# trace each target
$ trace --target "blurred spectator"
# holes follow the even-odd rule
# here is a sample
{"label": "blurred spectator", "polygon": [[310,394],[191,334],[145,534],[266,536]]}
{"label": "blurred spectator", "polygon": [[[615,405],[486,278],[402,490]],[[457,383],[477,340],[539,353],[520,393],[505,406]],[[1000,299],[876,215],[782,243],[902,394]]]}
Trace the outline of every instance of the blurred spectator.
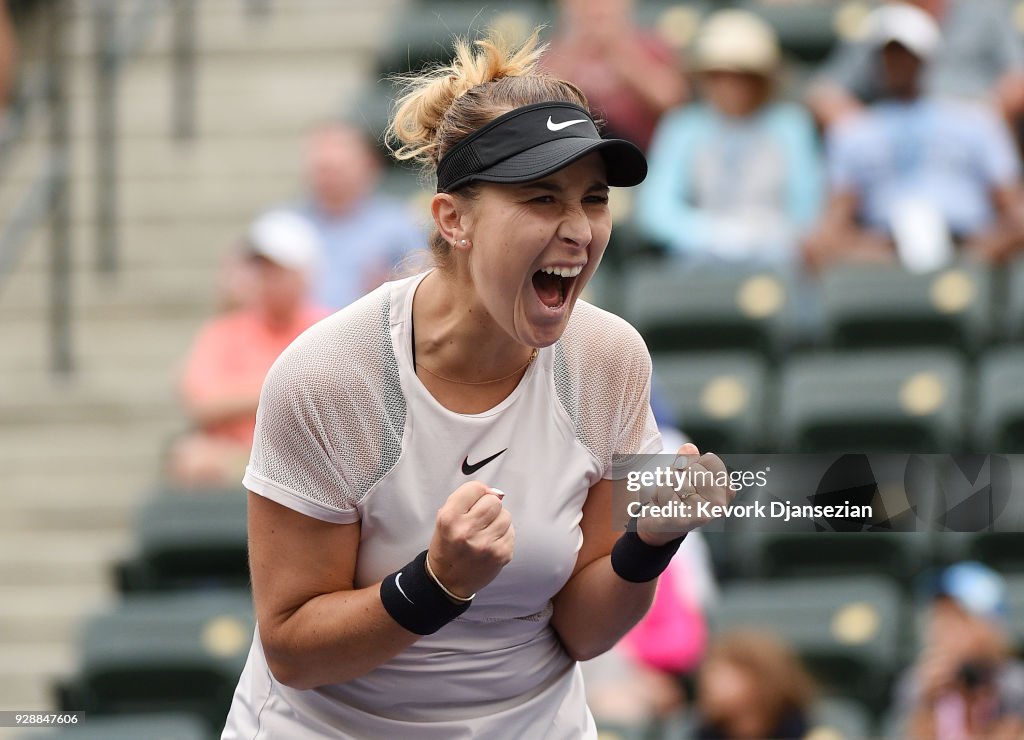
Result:
{"label": "blurred spectator", "polygon": [[661,120],[649,155],[650,171],[637,196],[637,222],[646,237],[693,261],[756,262],[779,265],[796,261],[801,234],[818,217],[822,198],[821,164],[813,122],[802,108],[773,101],[780,56],[779,44],[773,29],[757,16],[742,10],[722,10],[709,17],[696,40],[694,61],[705,102],[676,109]]}
{"label": "blurred spectator", "polygon": [[894,244],[907,266],[922,264],[937,269],[956,241],[964,251],[986,261],[1002,261],[1021,246],[1024,227],[1021,211],[1020,166],[1010,135],[1003,124],[988,108],[924,95],[922,88],[924,73],[941,45],[940,30],[930,15],[911,5],[889,5],[876,10],[868,19],[868,38],[882,64],[885,99],[869,106],[863,114],[836,125],[828,136],[828,164],[831,194],[822,222],[805,244],[805,258],[813,268],[834,261],[892,261]]}
{"label": "blurred spectator", "polygon": [[[1010,12],[1010,4],[1002,0],[902,0],[927,12],[940,26],[946,42],[922,80],[922,88],[926,94],[992,103],[1008,120],[1016,120],[1024,111],[1024,46]],[[830,126],[884,96],[886,92],[880,83],[882,77],[877,56],[870,39],[852,39],[840,44],[829,59],[823,72],[809,87],[807,101],[816,118],[825,126]]]}
{"label": "blurred spectator", "polygon": [[815,694],[813,682],[798,658],[787,645],[771,635],[748,631],[736,631],[722,636],[715,641],[699,672],[695,737],[704,740],[751,738],[804,738],[811,726],[810,710]]}
{"label": "blurred spectator", "polygon": [[381,167],[376,151],[361,131],[345,124],[328,124],[314,130],[307,141],[306,160],[307,196],[296,210],[307,218],[321,236],[325,251],[323,268],[313,286],[313,295],[317,302],[331,309],[342,308],[389,279],[394,268],[411,250],[425,248],[427,233],[414,221],[405,204],[375,192],[379,181]]}
{"label": "blurred spectator", "polygon": [[902,721],[900,736],[917,739],[1004,738],[1024,738],[1024,663],[1014,659],[1006,625],[1006,585],[1001,576],[980,563],[966,562],[953,565],[941,573],[934,591],[919,656],[897,684],[895,710]]}
{"label": "blurred spectator", "polygon": [[542,61],[544,68],[553,75],[576,84],[584,93],[596,115],[604,119],[608,136],[626,138],[646,151],[658,120],[668,110],[682,103],[687,96],[687,86],[674,51],[652,31],[639,28],[634,24],[632,0],[561,0],[558,31]]}
{"label": "blurred spectator", "polygon": [[588,704],[599,723],[645,724],[668,719],[687,707],[685,680],[693,674],[705,652],[708,631],[704,612],[717,592],[707,546],[700,532],[692,531],[687,537],[669,566],[660,577],[652,606],[643,619],[609,652],[583,664]]}
{"label": "blurred spectator", "polygon": [[329,313],[308,302],[309,284],[321,257],[317,235],[302,218],[289,211],[272,211],[258,218],[248,232],[246,257],[252,270],[251,295],[245,305],[211,320],[201,329],[187,356],[180,390],[194,430],[177,441],[171,453],[170,477],[180,484],[217,486],[237,483],[247,461],[252,442],[256,411],[264,377],[280,353],[304,330]]}
{"label": "blurred spectator", "polygon": [[0,0],[0,127],[3,127],[3,115],[11,101],[16,73],[16,39],[6,0]]}

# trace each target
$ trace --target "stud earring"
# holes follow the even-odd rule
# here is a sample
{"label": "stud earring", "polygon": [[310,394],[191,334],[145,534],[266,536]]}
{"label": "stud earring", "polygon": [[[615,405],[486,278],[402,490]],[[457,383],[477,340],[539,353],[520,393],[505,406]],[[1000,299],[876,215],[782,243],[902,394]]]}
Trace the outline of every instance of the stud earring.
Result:
{"label": "stud earring", "polygon": [[468,240],[462,238],[459,242],[460,246],[465,247],[468,245]]}

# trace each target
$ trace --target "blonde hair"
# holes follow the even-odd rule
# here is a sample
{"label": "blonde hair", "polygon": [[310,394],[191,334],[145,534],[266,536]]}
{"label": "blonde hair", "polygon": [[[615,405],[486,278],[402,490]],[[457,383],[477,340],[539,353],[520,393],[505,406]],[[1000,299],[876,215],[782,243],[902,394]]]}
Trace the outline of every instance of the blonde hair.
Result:
{"label": "blonde hair", "polygon": [[[575,85],[542,72],[538,64],[546,46],[539,44],[539,28],[518,45],[493,29],[472,44],[467,38],[455,38],[454,57],[450,63],[398,78],[406,88],[397,101],[392,119],[385,133],[385,141],[396,160],[419,162],[428,178],[435,176],[438,163],[444,155],[470,134],[504,113],[522,106],[549,101],[566,102],[589,108],[585,96]],[[442,269],[451,268],[451,247],[435,228],[430,238],[430,248],[437,266]],[[472,184],[459,189],[458,196],[472,199],[479,192]]]}

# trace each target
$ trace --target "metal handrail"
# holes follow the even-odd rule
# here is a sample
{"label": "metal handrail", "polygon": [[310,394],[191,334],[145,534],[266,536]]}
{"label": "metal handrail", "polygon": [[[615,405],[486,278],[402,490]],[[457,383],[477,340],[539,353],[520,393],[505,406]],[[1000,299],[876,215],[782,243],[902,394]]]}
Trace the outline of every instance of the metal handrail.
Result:
{"label": "metal handrail", "polygon": [[[47,5],[47,67],[22,83],[19,95],[0,128],[0,183],[17,144],[25,139],[29,120],[44,104],[49,118],[50,155],[42,172],[32,181],[10,220],[0,229],[0,289],[27,249],[31,232],[48,217],[50,222],[50,284],[51,366],[55,375],[70,376],[74,371],[71,337],[71,242],[68,162],[70,147],[63,41],[69,5],[67,0],[51,0]],[[196,0],[137,0],[130,15],[119,25],[113,0],[96,0],[94,25],[96,97],[96,236],[98,272],[108,275],[115,274],[118,266],[117,199],[117,82],[124,65],[138,54],[166,4],[173,3],[173,25],[172,136],[181,141],[195,136]],[[264,16],[270,11],[268,0],[246,0],[245,11],[251,16]]]}

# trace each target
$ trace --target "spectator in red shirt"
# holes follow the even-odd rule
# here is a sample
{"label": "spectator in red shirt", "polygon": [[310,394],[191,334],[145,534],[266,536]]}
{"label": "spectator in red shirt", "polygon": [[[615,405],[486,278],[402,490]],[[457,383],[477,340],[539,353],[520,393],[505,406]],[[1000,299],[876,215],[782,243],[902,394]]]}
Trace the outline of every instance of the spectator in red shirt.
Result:
{"label": "spectator in red shirt", "polygon": [[322,256],[318,236],[301,216],[287,211],[271,211],[255,221],[247,234],[245,257],[251,269],[252,294],[245,305],[208,321],[198,334],[187,357],[180,385],[181,395],[193,429],[176,442],[172,450],[169,475],[182,485],[213,486],[233,484],[241,476],[251,448],[257,405],[265,375],[278,356],[301,332],[329,313],[309,302],[309,285]]}
{"label": "spectator in red shirt", "polygon": [[544,68],[554,76],[572,82],[582,90],[596,115],[605,120],[608,136],[628,139],[644,150],[648,148],[656,123],[665,112],[683,103],[687,97],[687,85],[678,60],[670,47],[651,31],[634,25],[632,0],[561,0],[560,31],[552,41],[542,61]]}

